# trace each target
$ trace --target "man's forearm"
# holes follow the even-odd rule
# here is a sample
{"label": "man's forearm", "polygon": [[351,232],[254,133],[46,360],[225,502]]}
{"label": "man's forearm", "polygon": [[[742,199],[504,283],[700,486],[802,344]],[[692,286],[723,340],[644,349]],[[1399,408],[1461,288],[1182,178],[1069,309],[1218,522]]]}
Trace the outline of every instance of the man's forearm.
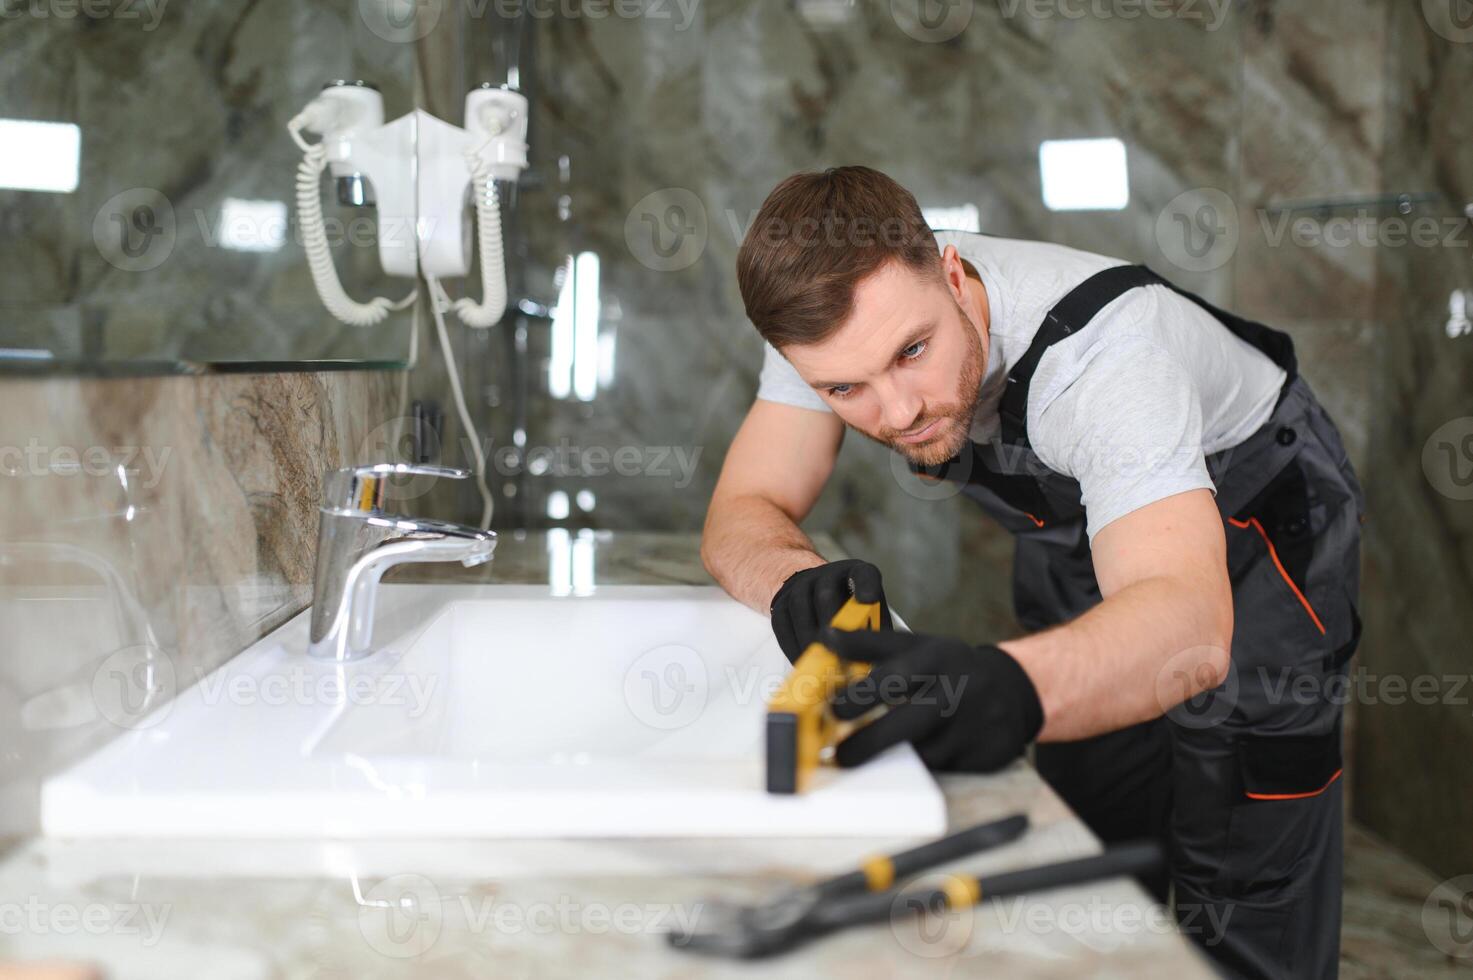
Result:
{"label": "man's forearm", "polygon": [[788,577],[799,570],[824,564],[826,560],[817,553],[811,541],[782,509],[763,497],[742,495],[714,500],[708,514],[702,539],[701,554],[705,567],[726,591],[744,604],[766,616],[769,612],[773,596]]}
{"label": "man's forearm", "polygon": [[1231,594],[1216,597],[1198,583],[1166,576],[1133,583],[1069,623],[998,645],[1022,664],[1033,682],[1044,709],[1045,723],[1039,741],[1072,741],[1111,731],[1160,716],[1181,701],[1220,684],[1227,672],[1232,631]]}

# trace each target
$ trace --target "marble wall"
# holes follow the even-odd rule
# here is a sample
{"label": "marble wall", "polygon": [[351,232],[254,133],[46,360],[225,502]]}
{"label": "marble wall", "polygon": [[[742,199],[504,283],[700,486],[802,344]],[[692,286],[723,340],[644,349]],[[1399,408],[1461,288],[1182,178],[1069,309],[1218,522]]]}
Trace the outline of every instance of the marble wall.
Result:
{"label": "marble wall", "polygon": [[1366,672],[1356,750],[1360,765],[1354,808],[1358,819],[1444,877],[1473,871],[1473,791],[1466,774],[1473,737],[1469,667],[1473,644],[1473,487],[1473,330],[1449,312],[1457,293],[1473,300],[1473,225],[1465,208],[1473,202],[1473,119],[1469,118],[1467,94],[1473,84],[1473,30],[1449,20],[1424,17],[1415,5],[1395,5],[1388,24],[1389,70],[1383,180],[1389,189],[1435,193],[1436,197],[1407,215],[1405,228],[1384,220],[1377,260],[1377,318],[1382,326],[1373,334],[1369,432],[1366,619],[1362,666]]}
{"label": "marble wall", "polygon": [[8,380],[0,384],[0,728],[0,838],[34,829],[40,779],[117,734],[146,707],[140,698],[165,699],[309,604],[322,474],[333,467],[384,458],[385,429],[381,423],[395,414],[399,372],[334,372],[129,379]]}
{"label": "marble wall", "polygon": [[[412,32],[387,16],[397,0],[266,0],[245,4],[220,0],[109,0],[105,3],[5,3],[0,14],[0,119],[73,123],[81,130],[78,187],[69,194],[0,188],[0,350],[49,351],[53,361],[90,371],[146,362],[265,362],[336,358],[403,362],[408,348],[410,313],[399,313],[374,328],[347,327],[324,315],[309,274],[293,199],[299,152],[285,125],[331,79],[366,79],[380,86],[388,119],[413,109],[417,82]],[[326,229],[344,286],[355,299],[408,293],[414,283],[384,277],[377,256],[378,219],[372,210],[340,207],[326,180],[323,184]],[[31,146],[12,145],[0,153],[32,153]]]}

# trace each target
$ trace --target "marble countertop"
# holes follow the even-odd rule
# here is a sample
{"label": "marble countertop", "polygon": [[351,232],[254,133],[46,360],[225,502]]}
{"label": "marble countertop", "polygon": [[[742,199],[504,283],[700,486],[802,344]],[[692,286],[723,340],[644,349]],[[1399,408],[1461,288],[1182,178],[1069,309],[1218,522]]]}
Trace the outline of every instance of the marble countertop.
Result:
{"label": "marble countertop", "polygon": [[[908,920],[839,933],[775,959],[746,964],[695,957],[668,949],[660,933],[701,913],[705,900],[749,899],[851,867],[865,855],[896,846],[885,840],[674,840],[303,842],[200,841],[70,842],[37,838],[12,842],[0,855],[0,962],[54,959],[101,964],[110,977],[518,977],[632,975],[648,977],[969,975],[1172,977],[1214,976],[1202,955],[1177,932],[1168,913],[1131,880],[1120,879],[983,904],[921,925]],[[412,566],[394,574],[393,581],[547,582],[562,576],[593,583],[710,583],[699,562],[695,534],[553,531],[502,534],[495,562],[477,569]],[[948,868],[983,874],[1099,852],[1099,843],[1025,761],[993,776],[941,776],[951,826],[957,828],[1018,812],[1028,813],[1033,827],[1020,841]],[[831,542],[818,542],[826,554],[838,555]]]}

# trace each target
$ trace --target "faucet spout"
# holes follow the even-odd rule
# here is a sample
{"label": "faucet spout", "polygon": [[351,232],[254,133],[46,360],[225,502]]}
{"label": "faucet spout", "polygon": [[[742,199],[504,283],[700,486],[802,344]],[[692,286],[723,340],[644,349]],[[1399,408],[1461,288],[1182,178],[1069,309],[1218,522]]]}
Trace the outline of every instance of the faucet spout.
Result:
{"label": "faucet spout", "polygon": [[373,615],[378,586],[385,571],[400,564],[423,562],[458,562],[469,568],[492,560],[497,536],[491,531],[428,518],[408,518],[385,510],[392,478],[409,474],[465,478],[467,471],[437,466],[398,464],[377,464],[337,470],[328,475],[320,519],[309,654],[342,662],[371,654]]}

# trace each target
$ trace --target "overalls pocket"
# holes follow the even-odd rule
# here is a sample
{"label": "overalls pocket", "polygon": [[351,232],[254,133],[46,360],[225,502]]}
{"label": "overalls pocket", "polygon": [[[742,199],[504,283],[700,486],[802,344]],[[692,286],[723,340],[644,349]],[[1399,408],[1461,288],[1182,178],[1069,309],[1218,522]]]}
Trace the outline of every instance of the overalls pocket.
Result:
{"label": "overalls pocket", "polygon": [[1319,803],[1339,779],[1343,768],[1339,726],[1322,735],[1242,734],[1237,737],[1235,749],[1238,774],[1237,801],[1230,811],[1226,876],[1249,885],[1251,890],[1274,891],[1291,886],[1299,868],[1312,861],[1326,808]]}
{"label": "overalls pocket", "polygon": [[1254,956],[1244,968],[1253,975],[1295,977],[1320,973],[1309,965],[1317,960],[1306,937],[1320,913],[1319,901],[1339,901],[1340,823],[1340,730],[1337,724],[1331,733],[1317,736],[1243,734],[1236,739],[1237,801],[1229,807],[1226,855],[1212,890],[1221,905],[1232,914],[1226,929]]}
{"label": "overalls pocket", "polygon": [[[1334,556],[1324,554],[1323,542],[1342,500],[1308,477],[1306,468],[1297,457],[1284,466],[1247,506],[1227,519],[1230,557],[1235,558],[1234,579],[1235,592],[1243,578],[1257,572],[1268,583],[1261,589],[1248,589],[1254,602],[1266,602],[1283,614],[1279,627],[1302,637],[1322,658],[1330,653],[1332,638],[1330,627],[1346,619],[1342,605],[1345,589],[1328,577],[1339,569],[1330,567]],[[1270,614],[1266,609],[1238,610],[1262,616]]]}

